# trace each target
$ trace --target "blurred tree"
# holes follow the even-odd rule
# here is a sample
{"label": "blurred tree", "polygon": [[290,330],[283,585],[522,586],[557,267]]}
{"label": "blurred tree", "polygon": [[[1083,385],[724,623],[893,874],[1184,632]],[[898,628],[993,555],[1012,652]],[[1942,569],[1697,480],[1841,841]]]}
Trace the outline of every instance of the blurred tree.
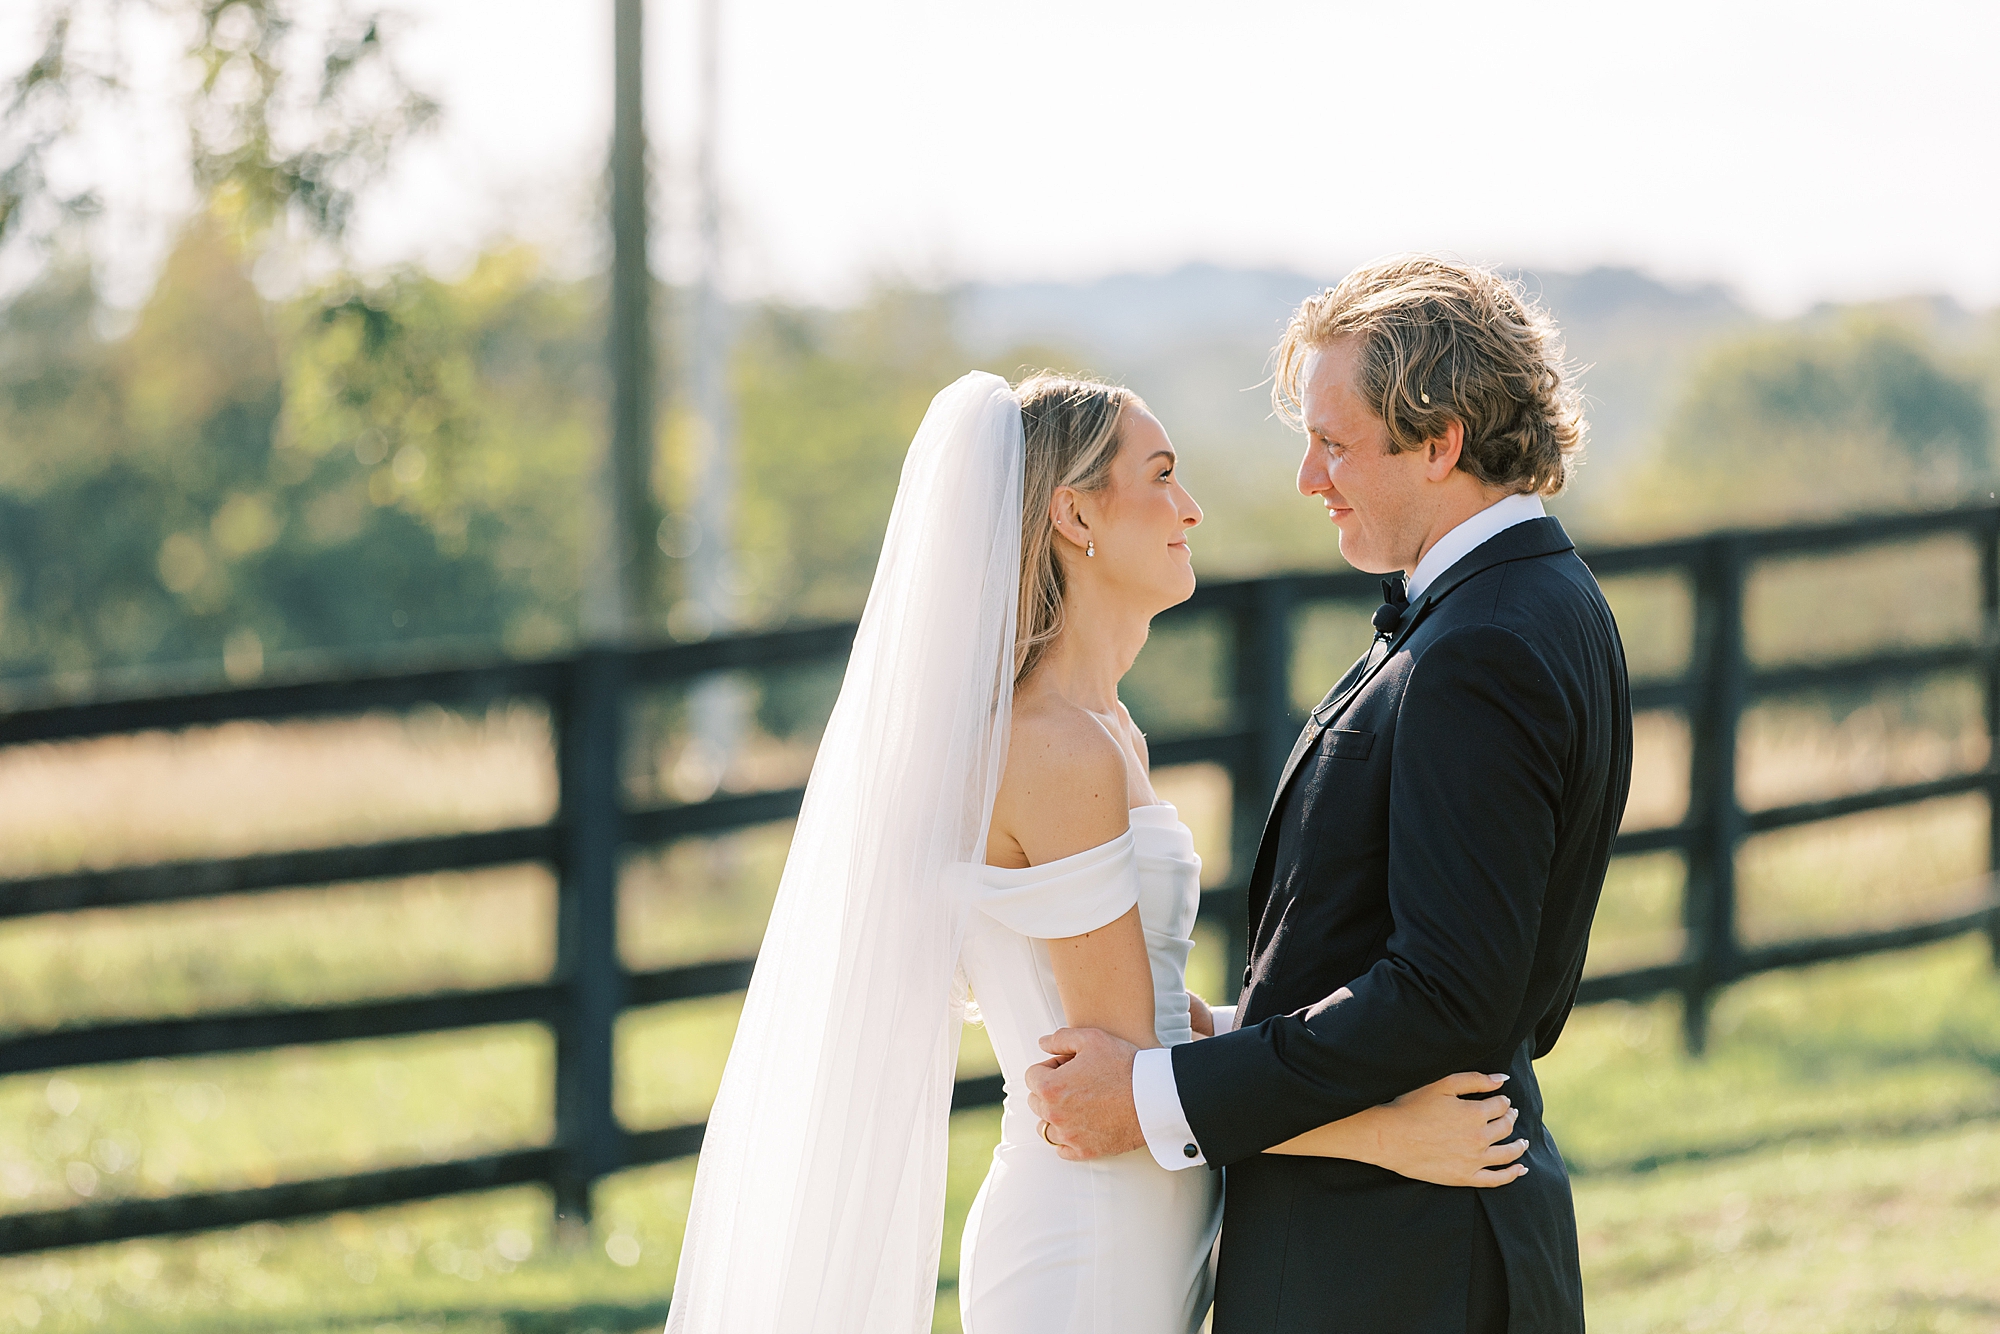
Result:
{"label": "blurred tree", "polygon": [[1630,526],[1687,530],[1821,516],[1861,509],[1939,504],[1985,495],[1993,483],[1995,467],[1993,413],[1978,379],[1948,363],[1919,330],[1866,311],[1774,328],[1718,344],[1696,367],[1660,436],[1648,466],[1635,475],[1622,506]]}
{"label": "blurred tree", "polygon": [[[738,526],[746,618],[764,622],[787,614],[808,618],[855,615],[867,595],[905,452],[931,398],[969,365],[951,336],[948,301],[939,295],[889,288],[850,312],[813,312],[777,306],[752,310],[741,329],[735,375],[742,488]],[[677,495],[691,495],[686,479],[677,478]]]}
{"label": "blurred tree", "polygon": [[[398,145],[436,119],[438,105],[408,83],[386,51],[382,11],[358,11],[344,0],[145,0],[146,12],[169,20],[184,36],[190,75],[181,107],[189,135],[189,172],[198,199],[228,201],[227,215],[255,236],[292,221],[311,239],[338,241],[362,189],[384,170]],[[24,236],[46,242],[102,207],[102,191],[90,182],[74,183],[78,165],[53,166],[94,114],[143,114],[124,75],[127,19],[140,0],[43,0],[42,50],[14,82],[4,114],[5,147],[0,158],[0,242]]]}
{"label": "blurred tree", "polygon": [[[395,640],[465,638],[531,653],[556,648],[573,636],[580,473],[601,413],[594,301],[582,284],[549,281],[526,250],[490,254],[458,283],[406,272],[369,285],[346,277],[272,305],[248,283],[247,266],[265,249],[300,243],[338,248],[361,192],[438,108],[405,80],[386,51],[384,14],[342,0],[44,0],[40,53],[14,81],[0,131],[0,241],[43,245],[56,258],[0,322],[0,499],[0,673],[75,673],[141,663],[222,659],[233,677],[256,675],[270,650],[347,650]],[[180,115],[187,125],[189,186],[200,204],[129,335],[107,341],[82,253],[101,190],[77,177],[89,159],[67,150],[113,115],[154,114],[124,77],[135,31],[155,40],[162,21],[185,43]]]}
{"label": "blurred tree", "polygon": [[[10,592],[4,642],[10,663],[54,673],[188,654],[193,644],[239,631],[257,634],[234,592],[238,563],[270,546],[275,523],[259,481],[279,398],[279,364],[261,305],[216,226],[192,227],[165,263],[157,291],[127,339],[105,346],[90,331],[95,311],[88,285],[62,275],[9,308],[10,342],[24,343],[46,330],[66,356],[7,359],[4,432],[8,456],[21,460],[0,539]],[[239,636],[239,663],[253,640]]]}
{"label": "blurred tree", "polygon": [[[154,528],[144,513],[133,514],[133,496],[146,488],[122,448],[123,397],[114,354],[95,335],[96,300],[85,270],[61,267],[8,306],[0,320],[0,480],[0,648],[8,662],[42,672],[81,671],[102,660],[128,660],[145,656],[165,633],[169,613],[149,572],[153,552],[130,525]],[[142,572],[119,589],[105,588],[100,605],[86,613],[78,593],[96,581],[78,566],[98,558],[84,549],[123,548],[111,561]]]}
{"label": "blurred tree", "polygon": [[489,256],[459,283],[407,274],[370,289],[348,282],[271,309],[246,279],[243,253],[226,227],[205,217],[183,235],[130,334],[109,343],[99,339],[88,281],[58,270],[0,317],[0,672],[15,676],[88,672],[136,664],[222,660],[234,678],[256,676],[271,651],[362,649],[396,641],[468,640],[530,652],[553,650],[570,638],[576,583],[575,495],[598,409],[593,397],[594,321],[580,285],[547,280],[524,251]]}
{"label": "blurred tree", "polygon": [[1974,370],[1984,387],[1989,411],[2000,422],[2000,308],[1996,308],[1977,321],[1970,339]]}
{"label": "blurred tree", "polygon": [[[61,267],[0,311],[0,674],[16,677],[222,660],[239,679],[257,674],[268,655],[450,640],[533,655],[574,640],[585,468],[602,413],[599,284],[550,278],[527,249],[496,250],[455,281],[409,270],[369,284],[348,277],[273,304],[249,283],[240,229],[206,215],[185,232],[129,332],[108,339],[85,270]],[[845,312],[759,306],[748,311],[733,372],[743,464],[740,593],[753,624],[855,615],[865,598],[907,445],[933,394],[969,364],[951,336],[947,297],[890,289]],[[801,680],[766,698],[767,725],[817,719],[824,683]],[[693,489],[681,443],[692,423],[679,414],[662,424],[670,500],[684,510]],[[993,366],[1018,375],[1018,355]]]}
{"label": "blurred tree", "polygon": [[[429,569],[408,571],[399,629],[419,629],[412,599],[423,601],[422,635],[473,635],[526,654],[551,651],[572,639],[579,577],[580,495],[602,410],[595,296],[586,286],[546,279],[531,251],[515,248],[487,255],[458,283],[407,272],[371,289],[346,281],[296,304],[288,314],[294,330],[278,452],[283,469],[332,485],[301,504],[307,532],[326,549],[350,541],[360,515],[397,512],[429,534],[439,559],[482,570],[487,595],[450,608],[421,594]],[[352,644],[361,626],[327,624],[319,643]]]}

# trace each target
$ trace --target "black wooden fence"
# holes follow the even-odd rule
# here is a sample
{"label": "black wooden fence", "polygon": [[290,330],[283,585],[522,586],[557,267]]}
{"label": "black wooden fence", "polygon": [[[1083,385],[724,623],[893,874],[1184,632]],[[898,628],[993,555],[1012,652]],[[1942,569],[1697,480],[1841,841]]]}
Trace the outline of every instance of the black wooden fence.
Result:
{"label": "black wooden fence", "polygon": [[[475,1157],[255,1188],[0,1214],[0,1254],[312,1215],[524,1183],[549,1184],[559,1216],[586,1221],[593,1184],[611,1172],[696,1154],[704,1131],[699,1123],[634,1130],[620,1124],[613,1109],[613,1028],[623,1010],[742,990],[754,961],[733,959],[653,971],[628,972],[618,950],[616,879],[621,849],[788,819],[799,809],[800,789],[724,796],[692,804],[629,810],[621,796],[620,740],[629,693],[721,672],[839,659],[851,644],[852,625],[830,625],[680,645],[589,651],[551,662],[506,662],[155,697],[41,705],[0,715],[0,747],[249,720],[279,721],[525,699],[545,701],[557,736],[560,808],[549,824],[347,846],[0,879],[0,918],[17,918],[538,862],[554,867],[560,888],[555,973],[532,984],[311,1007],[258,1009],[0,1034],[0,1076],[155,1058],[197,1056],[528,1022],[546,1025],[556,1037],[554,1142]],[[1821,801],[1745,812],[1736,797],[1737,720],[1750,702],[1782,694],[1975,672],[1985,691],[1987,737],[2000,734],[2000,506],[1946,512],[1714,536],[1589,553],[1600,578],[1662,574],[1686,579],[1695,601],[1694,644],[1683,676],[1634,683],[1635,710],[1682,710],[1692,726],[1690,802],[1681,824],[1622,832],[1618,854],[1675,851],[1686,859],[1686,951],[1679,961],[1585,979],[1582,1003],[1680,993],[1691,1047],[1701,1047],[1710,997],[1732,981],[1762,971],[1892,950],[1983,929],[2000,945],[2000,907],[1890,929],[1746,948],[1736,936],[1735,852],[1746,835],[1954,794],[1986,793],[2000,851],[2000,771],[1994,767]],[[1746,573],[1758,559],[1835,551],[1951,534],[1973,543],[1980,572],[1980,634],[1969,642],[1785,667],[1754,667],[1745,654],[1742,608]],[[1232,868],[1250,868],[1269,793],[1300,721],[1291,686],[1295,613],[1317,602],[1375,602],[1375,579],[1338,572],[1205,585],[1175,616],[1222,616],[1230,639],[1231,718],[1222,729],[1153,742],[1153,765],[1221,764],[1233,780]],[[1245,948],[1242,887],[1207,892],[1202,915],[1226,934],[1235,976]],[[990,1106],[1001,1096],[998,1077],[961,1081],[954,1107]]]}

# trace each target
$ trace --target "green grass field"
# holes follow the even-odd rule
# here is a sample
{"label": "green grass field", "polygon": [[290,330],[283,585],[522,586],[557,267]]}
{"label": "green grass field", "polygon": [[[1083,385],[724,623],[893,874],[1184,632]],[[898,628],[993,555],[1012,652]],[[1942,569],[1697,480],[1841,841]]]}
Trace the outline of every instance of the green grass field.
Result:
{"label": "green grass field", "polygon": [[[1705,1061],[1681,1055],[1674,1003],[1582,1010],[1544,1070],[1552,1121],[1574,1163],[1592,1328],[1624,1332],[1715,1330],[1935,1332],[2000,1330],[2000,983],[1982,940],[1962,940],[1903,955],[1762,978],[1733,990],[1718,1005],[1716,1039]],[[531,1188],[176,1240],[141,1241],[0,1262],[0,1329],[140,1331],[625,1331],[657,1326],[663,1318],[692,1170],[680,1165],[628,1173],[605,1185],[592,1244],[572,1253],[554,1247],[545,1196]],[[546,1082],[548,1051],[533,1035],[506,1031],[237,1060],[154,1065],[0,1084],[9,1193],[43,1161],[95,1191],[148,1186],[165,1160],[193,1179],[268,1179],[280,1164],[326,1166],[457,1151],[546,1132],[546,1118],[508,1112]],[[957,1232],[997,1130],[993,1112],[955,1121],[944,1281],[954,1273]],[[729,1023],[726,1008],[632,1034],[633,1058],[716,1049]],[[678,1099],[667,1080],[634,1100],[657,1112]],[[404,1128],[391,1144],[350,1128],[356,1120]],[[957,1328],[950,1290],[940,1296],[938,1329]]]}
{"label": "green grass field", "polygon": [[[1552,1123],[1574,1165],[1592,1328],[1606,1331],[2000,1331],[2000,981],[1982,937],[1748,981],[1719,1000],[1708,1057],[1685,1057],[1675,1002],[1581,1010],[1543,1070]],[[470,1334],[647,1329],[663,1322],[693,1166],[679,1163],[607,1181],[588,1244],[558,1247],[541,1190],[523,1188],[318,1220],[0,1260],[0,1331],[466,1331]],[[268,1183],[544,1141],[551,1132],[551,1043],[537,1028],[520,1027],[197,1061],[159,1062],[0,1080],[0,1211],[54,1208],[104,1198]],[[550,814],[546,723],[530,710],[499,710],[481,719],[435,714],[286,728],[247,727],[0,752],[0,874],[509,823]],[[528,980],[552,966],[553,886],[541,871],[506,871],[0,924],[0,1029]],[[1752,839],[1740,856],[1743,932],[1753,942],[1928,916],[1960,906],[1986,863],[1985,804],[1969,796]],[[1746,720],[1742,782],[1751,805],[1796,800],[1985,763],[1977,695],[1948,679],[1926,690],[1828,709],[1761,710]],[[624,953],[639,968],[754,950],[788,833],[778,826],[634,858],[622,902]],[[619,1114],[636,1128],[701,1118],[726,1052],[738,1002],[725,998],[632,1013],[620,1032]],[[1644,965],[1679,953],[1680,866],[1672,856],[1616,863],[1593,939],[1593,969]],[[1685,804],[1685,729],[1659,715],[1641,719],[1632,824],[1675,821]],[[956,1119],[938,1329],[954,1331],[957,1233],[997,1129],[986,1111]],[[1195,828],[1212,882],[1224,878],[1227,780],[1198,768],[1159,776]],[[753,754],[747,784],[789,782],[810,752],[775,744]],[[635,788],[671,783],[677,756],[668,748],[638,756]],[[1203,941],[1190,981],[1213,994],[1220,977],[1216,942]],[[990,1053],[972,1032],[964,1068],[990,1069]]]}

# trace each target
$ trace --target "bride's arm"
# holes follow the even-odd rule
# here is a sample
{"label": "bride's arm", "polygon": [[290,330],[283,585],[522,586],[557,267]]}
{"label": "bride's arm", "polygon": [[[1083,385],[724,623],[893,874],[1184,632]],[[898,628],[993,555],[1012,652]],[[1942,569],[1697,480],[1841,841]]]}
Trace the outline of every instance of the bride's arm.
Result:
{"label": "bride's arm", "polygon": [[[1411,1178],[1446,1185],[1499,1186],[1517,1179],[1529,1169],[1515,1161],[1526,1151],[1526,1140],[1503,1142],[1519,1116],[1506,1097],[1462,1098],[1461,1094],[1489,1094],[1503,1085],[1504,1077],[1465,1073],[1446,1077],[1389,1103],[1317,1128],[1264,1151],[1275,1154],[1334,1157],[1372,1163]],[[1191,1023],[1198,1037],[1214,1036],[1216,1019],[1203,999],[1190,991]]]}
{"label": "bride's arm", "polygon": [[[1503,1085],[1505,1077],[1463,1072],[1449,1076],[1385,1104],[1306,1132],[1264,1151],[1273,1154],[1334,1157],[1370,1163],[1412,1178],[1437,1184],[1488,1187],[1508,1184],[1529,1170],[1515,1161],[1526,1151],[1526,1140],[1504,1142],[1519,1116],[1504,1095],[1471,1100],[1462,1094],[1491,1094]],[[1197,1017],[1196,1032],[1213,1035],[1213,1019],[1206,1028]],[[1199,1014],[1209,1010],[1199,997],[1189,994]]]}
{"label": "bride's arm", "polygon": [[1115,921],[1086,935],[1046,941],[1067,1027],[1102,1029],[1140,1048],[1158,1047],[1154,995],[1150,967],[1137,905]]}
{"label": "bride's arm", "polygon": [[1313,1130],[1265,1150],[1275,1154],[1336,1157],[1371,1163],[1410,1178],[1446,1185],[1491,1187],[1510,1183],[1528,1171],[1518,1160],[1527,1148],[1526,1140],[1506,1141],[1519,1114],[1505,1097],[1465,1098],[1463,1094],[1488,1094],[1500,1087],[1505,1077],[1473,1073],[1454,1074],[1382,1105]]}
{"label": "bride's arm", "polygon": [[[1100,728],[1077,727],[1071,719],[1017,709],[1005,772],[995,805],[988,860],[994,864],[1039,865],[1107,844],[1130,829],[1126,758],[1116,742]],[[1101,1029],[1139,1047],[1157,1047],[1152,976],[1137,905],[1116,919],[1082,935],[1045,939],[1067,1027]]]}
{"label": "bride's arm", "polygon": [[[1020,791],[1005,810],[1025,837],[1021,846],[1036,865],[1107,844],[1132,827],[1132,812],[1126,808],[1126,759],[1110,736],[1072,733],[1062,737],[1062,751],[1049,753]],[[1062,1022],[1073,1028],[1099,1028],[1135,1046],[1160,1046],[1152,1012],[1152,966],[1146,957],[1146,934],[1139,921],[1137,903],[1120,918],[1084,934],[1044,942],[1062,1001]],[[1016,743],[1022,741],[1022,728],[1015,726]],[[1009,754],[1008,780],[1015,778]]]}

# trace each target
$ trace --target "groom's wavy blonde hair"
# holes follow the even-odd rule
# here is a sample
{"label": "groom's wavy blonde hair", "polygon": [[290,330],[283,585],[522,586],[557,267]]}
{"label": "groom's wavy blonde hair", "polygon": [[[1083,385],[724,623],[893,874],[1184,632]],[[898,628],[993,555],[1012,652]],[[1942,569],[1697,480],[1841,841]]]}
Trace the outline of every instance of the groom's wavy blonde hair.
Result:
{"label": "groom's wavy blonde hair", "polygon": [[1554,323],[1520,285],[1486,268],[1415,253],[1390,257],[1357,268],[1335,286],[1307,299],[1294,314],[1277,351],[1272,397],[1279,417],[1300,428],[1306,363],[1311,352],[1351,339],[1359,349],[1355,389],[1387,428],[1389,454],[1420,448],[1442,435],[1449,420],[1461,421],[1464,434],[1459,466],[1488,486],[1550,496],[1563,490],[1583,446],[1586,427],[1576,386]]}
{"label": "groom's wavy blonde hair", "polygon": [[1128,389],[1086,378],[1063,376],[1047,371],[1026,378],[1013,390],[1022,412],[1025,441],[1020,590],[1017,629],[1015,686],[1028,678],[1065,626],[1065,581],[1049,507],[1060,485],[1091,493],[1105,487],[1120,443],[1118,427],[1125,409],[1144,404]]}

